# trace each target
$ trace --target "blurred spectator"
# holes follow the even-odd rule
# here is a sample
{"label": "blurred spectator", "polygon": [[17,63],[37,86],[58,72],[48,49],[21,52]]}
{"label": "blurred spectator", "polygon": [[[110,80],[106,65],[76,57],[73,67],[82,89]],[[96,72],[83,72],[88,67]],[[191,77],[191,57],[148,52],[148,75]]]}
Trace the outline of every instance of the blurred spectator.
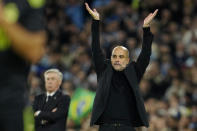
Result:
{"label": "blurred spectator", "polygon": [[[0,108],[0,130],[5,131],[23,131],[25,127],[24,128],[24,121],[26,127],[27,122],[23,120],[23,112],[26,113],[25,107],[28,102],[26,98],[27,82],[28,74],[30,70],[30,65],[33,63],[37,63],[45,52],[46,37],[46,33],[44,29],[43,8],[45,5],[45,0],[40,1],[30,0],[0,0],[0,62],[1,60],[0,69]],[[34,81],[32,85],[36,82]]]}

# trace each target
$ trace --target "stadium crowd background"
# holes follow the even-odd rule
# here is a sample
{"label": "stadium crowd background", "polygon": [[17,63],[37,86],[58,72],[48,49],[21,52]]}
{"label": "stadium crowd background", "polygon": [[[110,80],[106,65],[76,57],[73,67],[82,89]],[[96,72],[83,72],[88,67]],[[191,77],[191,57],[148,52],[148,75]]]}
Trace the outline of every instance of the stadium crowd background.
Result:
{"label": "stadium crowd background", "polygon": [[[131,60],[136,60],[141,48],[142,28],[143,20],[147,14],[159,8],[159,12],[151,27],[154,37],[151,60],[148,68],[140,84],[140,88],[145,101],[145,105],[149,115],[150,121],[150,126],[148,131],[193,131],[197,130],[197,46],[197,0],[119,0],[86,0],[92,7],[97,8],[101,16],[102,29],[101,36],[101,43],[107,58],[110,58],[111,49],[117,44],[121,44],[127,47],[130,51]],[[58,68],[63,72],[64,80],[62,87],[63,92],[68,94],[72,97],[77,88],[89,90],[87,91],[95,92],[96,88],[96,77],[91,60],[91,50],[90,46],[91,40],[91,19],[84,7],[84,1],[80,0],[48,0],[46,8],[46,26],[49,37],[47,48],[47,52],[38,64],[32,66],[29,78],[30,98],[30,105],[34,98],[34,96],[39,94],[44,91],[43,72],[49,68]],[[67,125],[68,131],[96,131],[97,127],[89,128],[89,121],[91,111],[85,113],[78,123],[74,122],[73,117],[68,118]],[[80,109],[80,106],[75,107]]]}

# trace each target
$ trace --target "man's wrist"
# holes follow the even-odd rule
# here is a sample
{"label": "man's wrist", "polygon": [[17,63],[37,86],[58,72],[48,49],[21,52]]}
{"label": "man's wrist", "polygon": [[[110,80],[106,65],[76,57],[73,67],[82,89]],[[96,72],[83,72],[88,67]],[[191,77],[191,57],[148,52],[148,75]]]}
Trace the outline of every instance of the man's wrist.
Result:
{"label": "man's wrist", "polygon": [[143,28],[147,28],[151,26],[149,25],[143,25]]}
{"label": "man's wrist", "polygon": [[92,18],[95,20],[100,20],[100,18]]}

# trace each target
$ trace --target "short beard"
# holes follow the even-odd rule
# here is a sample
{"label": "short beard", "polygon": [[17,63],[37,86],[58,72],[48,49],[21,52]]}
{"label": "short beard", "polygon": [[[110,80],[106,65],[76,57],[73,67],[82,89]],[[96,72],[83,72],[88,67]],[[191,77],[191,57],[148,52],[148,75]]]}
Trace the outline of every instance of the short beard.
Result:
{"label": "short beard", "polygon": [[125,66],[120,66],[123,68],[115,69],[113,66],[114,70],[118,71],[122,71],[126,68],[128,64]]}

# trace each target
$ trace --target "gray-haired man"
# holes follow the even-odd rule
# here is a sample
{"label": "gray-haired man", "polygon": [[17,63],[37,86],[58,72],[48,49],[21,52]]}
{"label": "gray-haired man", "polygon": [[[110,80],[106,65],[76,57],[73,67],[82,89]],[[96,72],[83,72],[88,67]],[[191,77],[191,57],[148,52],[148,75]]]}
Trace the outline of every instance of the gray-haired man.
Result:
{"label": "gray-haired man", "polygon": [[70,101],[70,97],[67,95],[62,94],[62,93],[59,89],[62,82],[62,73],[57,69],[48,69],[44,74],[45,81],[45,85],[46,93],[40,95],[35,97],[35,100],[33,105],[35,120],[35,125],[36,131],[56,131],[54,130],[61,131],[65,131],[66,129],[66,122],[69,106]]}

